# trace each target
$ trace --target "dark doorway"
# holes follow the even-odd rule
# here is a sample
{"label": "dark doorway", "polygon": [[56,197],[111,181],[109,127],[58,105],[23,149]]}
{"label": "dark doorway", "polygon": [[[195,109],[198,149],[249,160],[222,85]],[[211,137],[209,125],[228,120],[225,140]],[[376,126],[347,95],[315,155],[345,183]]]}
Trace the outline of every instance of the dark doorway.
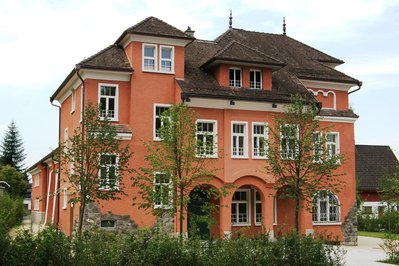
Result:
{"label": "dark doorway", "polygon": [[189,237],[196,236],[202,239],[209,239],[210,235],[210,222],[211,218],[210,213],[210,197],[209,188],[205,186],[197,186],[190,194],[190,201],[188,205],[188,233]]}

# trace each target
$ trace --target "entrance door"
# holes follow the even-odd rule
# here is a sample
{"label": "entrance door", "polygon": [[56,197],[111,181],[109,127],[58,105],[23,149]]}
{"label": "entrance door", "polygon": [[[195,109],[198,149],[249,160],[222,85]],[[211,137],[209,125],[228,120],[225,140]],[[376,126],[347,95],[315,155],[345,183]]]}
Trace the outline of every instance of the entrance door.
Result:
{"label": "entrance door", "polygon": [[190,194],[190,201],[188,205],[188,233],[189,237],[192,236],[198,236],[202,239],[209,239],[210,235],[210,213],[209,209],[210,201],[210,196],[206,187],[200,186],[194,189]]}

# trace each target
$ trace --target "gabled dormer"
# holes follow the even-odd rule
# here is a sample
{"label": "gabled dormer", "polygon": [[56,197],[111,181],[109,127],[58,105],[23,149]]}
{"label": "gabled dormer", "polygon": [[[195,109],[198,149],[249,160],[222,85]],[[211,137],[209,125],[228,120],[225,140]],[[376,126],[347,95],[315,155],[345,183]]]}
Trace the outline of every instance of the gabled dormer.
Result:
{"label": "gabled dormer", "polygon": [[155,17],[148,17],[148,18],[133,26],[124,31],[122,35],[118,39],[116,43],[124,47],[127,56],[131,65],[135,72],[139,71],[143,73],[147,73],[170,74],[175,75],[180,78],[184,78],[184,47],[195,39],[192,35],[182,31]]}
{"label": "gabled dormer", "polygon": [[233,41],[225,47],[221,49],[211,58],[201,66],[205,69],[211,70],[213,73],[220,86],[226,87],[271,90],[272,88],[272,72],[284,66],[284,64],[278,60],[271,57],[257,50],[251,48],[236,41]]}

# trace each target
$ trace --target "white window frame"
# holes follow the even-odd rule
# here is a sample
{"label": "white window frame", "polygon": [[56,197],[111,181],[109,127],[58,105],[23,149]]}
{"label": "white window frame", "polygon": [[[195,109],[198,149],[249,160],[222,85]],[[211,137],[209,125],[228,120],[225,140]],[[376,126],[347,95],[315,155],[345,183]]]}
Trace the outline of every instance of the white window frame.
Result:
{"label": "white window frame", "polygon": [[[119,157],[117,154],[102,153],[100,154],[99,155],[99,169],[98,173],[99,183],[99,190],[107,191],[112,190],[118,190],[119,188],[119,176],[118,178],[119,173],[118,169]],[[103,185],[103,187],[100,183],[101,179],[101,167],[102,169],[101,160],[101,156],[104,156],[102,155],[109,156],[115,156],[115,175],[117,180],[115,182],[115,186],[112,188],[111,188],[107,185]],[[107,164],[105,165],[107,173],[106,178],[106,183],[110,182],[109,181],[108,170],[109,172],[109,167],[113,165],[114,164]]]}
{"label": "white window frame", "polygon": [[[114,113],[114,117],[107,116],[110,121],[118,121],[119,99],[119,86],[118,84],[104,83],[99,83],[98,86],[98,102],[99,106],[101,102],[101,98],[105,98],[108,100],[107,101],[105,109],[108,115],[109,110],[108,109],[108,103],[109,105],[108,99],[114,98],[114,106],[115,108]],[[102,96],[101,93],[101,87],[103,86],[110,87],[114,87],[115,89],[115,96]],[[102,116],[101,112],[100,114],[100,118],[104,120],[105,116]]]}
{"label": "white window frame", "polygon": [[[160,45],[160,58],[159,67],[159,71],[165,73],[174,73],[174,55],[175,55],[174,51],[174,47],[172,46]],[[171,49],[171,57],[170,59],[166,59],[162,58],[162,49],[164,48]],[[166,61],[171,62],[171,70],[166,70],[162,68],[162,61]]]}
{"label": "white window frame", "polygon": [[63,188],[63,202],[62,209],[66,209],[67,207],[68,201],[68,197],[67,188]]}
{"label": "white window frame", "polygon": [[163,172],[154,172],[154,176],[153,187],[155,193],[156,186],[160,186],[160,187],[162,191],[162,187],[168,187],[169,189],[169,196],[168,196],[170,200],[169,204],[165,204],[161,202],[162,203],[158,204],[154,201],[154,209],[171,209],[172,207],[172,195],[173,197],[172,190],[172,183],[171,176],[169,176],[169,183],[157,183],[156,180],[156,176],[159,175],[167,175],[167,173]]}
{"label": "white window frame", "polygon": [[[144,43],[143,42],[142,49],[142,71],[145,72],[151,72],[158,71],[158,59],[157,61],[158,55],[158,47],[156,44]],[[149,57],[145,56],[145,49],[146,47],[150,47],[154,48],[154,57]],[[154,60],[154,67],[153,69],[149,68],[145,68],[145,63],[144,65],[145,59],[149,59]]]}
{"label": "white window frame", "polygon": [[[340,153],[340,139],[339,132],[326,132],[326,144],[325,142],[326,148],[326,155],[328,160],[329,158],[330,160],[331,156],[329,152],[329,145],[334,144],[335,146],[335,155],[339,155]],[[336,142],[334,142],[328,141],[328,136],[331,135],[335,135],[336,137]]]}
{"label": "white window frame", "polygon": [[80,98],[81,96],[80,101],[80,122],[82,122],[83,112],[84,101],[82,100],[84,100],[83,97],[83,86],[81,86],[80,89]]}
{"label": "white window frame", "polygon": [[[243,81],[242,80],[242,68],[238,67],[230,67],[229,70],[229,86],[233,88],[241,88],[242,86]],[[240,72],[240,82],[239,86],[236,86],[237,84],[236,70],[239,70]],[[230,78],[230,70],[234,70],[234,75],[233,80]]]}
{"label": "white window frame", "polygon": [[[256,226],[260,226],[262,223],[262,218],[263,220],[262,213],[262,200],[261,195],[257,190],[257,189],[252,190],[254,191],[254,223]],[[257,220],[257,216],[258,214],[256,206],[257,204],[261,204],[261,209],[260,216],[261,220],[259,223]],[[257,194],[259,194],[260,200],[257,200],[256,197]]]}
{"label": "white window frame", "polygon": [[[252,158],[255,159],[267,159],[268,157],[268,138],[269,132],[268,123],[262,122],[252,122]],[[264,153],[265,153],[263,156],[259,155],[255,155],[255,143],[257,143],[259,147],[259,138],[261,138],[262,136],[265,140],[265,149]],[[264,126],[264,134],[259,134],[255,133],[255,129],[254,131],[255,126]],[[257,140],[254,138],[258,138]]]}
{"label": "white window frame", "polygon": [[[313,210],[312,219],[313,225],[339,225],[341,224],[341,220],[340,203],[339,198],[334,194],[328,191],[319,191],[314,197],[313,201],[313,205],[312,212]],[[320,198],[320,193],[323,192],[327,192],[326,199],[322,201],[326,201],[326,214],[327,220],[325,221],[321,221],[320,209],[320,203],[322,200]],[[330,217],[330,197],[336,198],[335,199],[337,203],[336,205],[336,209],[337,215],[336,213],[337,220],[331,220]],[[317,211],[317,220],[314,219],[316,218],[314,212]],[[317,206],[316,208],[315,204],[316,202]]]}
{"label": "white window frame", "polygon": [[[205,135],[205,139],[207,134],[213,136],[213,152],[211,155],[205,154],[197,154],[198,157],[213,158],[218,158],[218,150],[217,131],[218,131],[217,124],[217,120],[205,119],[197,119],[196,122],[196,140],[198,139],[198,135]],[[198,123],[206,123],[213,124],[213,131],[211,134],[210,132],[198,131]],[[203,145],[205,147],[202,147],[206,149],[206,145]],[[206,144],[206,140],[205,143]]]}
{"label": "white window frame", "polygon": [[[324,158],[323,159],[324,152],[323,141],[322,141],[323,136],[322,132],[318,131],[314,131],[312,136],[313,146],[313,162],[318,163],[322,162]],[[318,154],[319,152],[318,157],[319,157],[317,161],[316,159],[316,145],[320,146],[319,147]],[[315,141],[315,135],[319,136],[317,141]]]}
{"label": "white window frame", "polygon": [[76,104],[76,90],[72,89],[71,90],[71,113],[75,112]]}
{"label": "white window frame", "polygon": [[[171,106],[171,104],[162,104],[156,103],[154,104],[153,115],[153,140],[157,141],[161,141],[162,140],[161,138],[157,136],[156,119],[161,117],[157,116],[156,111],[157,107],[165,107],[170,108]],[[161,127],[162,125],[162,120],[161,122]]]}
{"label": "white window frame", "polygon": [[[100,228],[103,230],[112,230],[116,228],[116,220],[112,219],[102,219],[104,220],[100,220]],[[113,221],[113,226],[102,226],[102,222],[105,221]]]}
{"label": "white window frame", "polygon": [[278,223],[277,218],[278,220],[277,216],[278,218],[277,213],[278,209],[277,208],[277,195],[274,195],[273,200],[273,225],[277,225],[277,221]]}
{"label": "white window frame", "polygon": [[[241,158],[248,159],[248,122],[244,121],[231,121],[231,158]],[[240,137],[238,136],[242,136],[244,137],[243,144],[244,145],[243,150],[243,155],[234,155],[233,150],[234,152],[234,149],[233,144],[234,144],[233,140],[235,136]],[[234,127],[234,125],[244,125],[244,133],[233,133]]]}
{"label": "white window frame", "polygon": [[[280,158],[283,160],[295,160],[295,155],[298,151],[296,146],[292,147],[292,154],[291,156],[289,151],[291,151],[289,143],[289,141],[287,142],[285,147],[283,147],[282,142],[285,138],[289,139],[289,137],[285,137],[281,130],[280,131]],[[282,126],[285,126],[283,127],[290,126],[295,126],[296,128],[296,140],[299,141],[299,129],[298,125],[287,124]],[[283,157],[283,150],[285,150],[286,157]],[[292,139],[292,136],[291,137]]]}
{"label": "white window frame", "polygon": [[34,198],[34,205],[33,203],[34,207],[34,211],[39,211],[40,207],[40,201],[37,197],[35,200]]}
{"label": "white window frame", "polygon": [[[237,205],[235,206],[237,214],[239,214],[239,204],[245,203],[247,207],[247,214],[246,212],[247,218],[247,222],[235,222],[233,220],[233,211],[231,214],[231,220],[232,226],[250,226],[251,224],[251,209],[250,211],[251,205],[251,196],[250,189],[238,189],[233,193],[240,192],[246,192],[247,196],[246,195],[247,200],[246,201],[238,200],[232,200],[232,208],[234,203],[235,204]],[[238,217],[235,219],[238,221]],[[233,196],[234,198],[234,193]]]}
{"label": "white window frame", "polygon": [[40,174],[37,174],[33,176],[34,182],[34,187],[39,187],[40,185]]}
{"label": "white window frame", "polygon": [[[251,77],[251,72],[258,73],[260,73],[260,82],[259,87],[255,86],[254,86],[253,87],[254,83],[253,84],[250,79],[250,87],[252,89],[261,89],[263,88],[262,79],[262,70],[260,69],[250,69],[250,71],[249,80]],[[255,80],[256,80],[256,77],[254,73],[254,76]],[[253,81],[255,82],[256,82],[256,81]],[[255,85],[257,84],[255,83],[255,84]]]}

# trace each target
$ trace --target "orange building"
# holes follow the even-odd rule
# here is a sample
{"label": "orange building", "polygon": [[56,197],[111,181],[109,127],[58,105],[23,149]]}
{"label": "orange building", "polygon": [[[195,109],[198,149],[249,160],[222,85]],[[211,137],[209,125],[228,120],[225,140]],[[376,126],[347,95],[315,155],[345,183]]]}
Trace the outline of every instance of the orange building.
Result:
{"label": "orange building", "polygon": [[[160,125],[159,115],[170,105],[183,102],[199,114],[198,135],[212,136],[212,140],[217,148],[204,154],[221,169],[208,185],[215,187],[234,185],[228,196],[218,199],[221,208],[216,216],[216,225],[211,228],[211,234],[227,237],[239,229],[246,228],[251,232],[266,231],[273,236],[279,231],[294,227],[293,201],[276,197],[277,192],[273,189],[275,178],[264,170],[268,159],[262,148],[264,140],[268,138],[267,125],[273,123],[274,115],[284,112],[284,106],[290,102],[292,94],[312,94],[322,105],[319,119],[322,126],[333,125],[333,132],[330,132],[329,144],[333,152],[344,154],[347,159],[340,167],[347,175],[340,177],[346,185],[338,195],[327,194],[316,199],[312,214],[304,209],[300,211],[300,231],[307,234],[326,231],[338,236],[341,241],[350,244],[356,243],[356,232],[354,123],[358,116],[348,109],[349,90],[355,86],[361,86],[361,82],[335,69],[342,61],[286,36],[230,28],[213,41],[195,39],[194,32],[189,28],[184,32],[154,17],[149,17],[124,31],[114,44],[77,64],[51,97],[51,101],[60,103],[60,141],[66,141],[81,120],[82,105],[91,102],[101,104],[101,115],[107,114],[116,125],[122,142],[128,142],[134,155],[129,164],[136,169],[144,163],[145,150],[142,141],[159,141],[157,130]],[[56,223],[66,233],[71,234],[79,211],[68,203],[68,186],[53,168],[57,163],[48,156],[30,168],[34,183],[39,176],[40,186],[33,185],[32,200],[41,199],[33,209],[44,223]],[[138,195],[137,188],[131,186],[131,180],[127,177],[125,181],[127,195],[120,200],[103,202],[100,206],[93,204],[88,207],[84,222],[121,231],[136,227],[153,227],[157,221],[156,217],[132,204],[132,195]],[[178,219],[169,219],[175,231],[179,231]],[[185,222],[184,231],[191,225]]]}

